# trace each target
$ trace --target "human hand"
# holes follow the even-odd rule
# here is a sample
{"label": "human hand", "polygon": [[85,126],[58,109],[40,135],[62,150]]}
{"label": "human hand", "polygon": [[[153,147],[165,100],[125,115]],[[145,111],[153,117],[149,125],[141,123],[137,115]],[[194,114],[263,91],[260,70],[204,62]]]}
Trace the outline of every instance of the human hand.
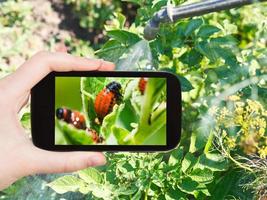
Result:
{"label": "human hand", "polygon": [[5,188],[23,176],[39,173],[60,173],[76,171],[91,166],[96,166],[105,164],[105,158],[103,154],[98,152],[52,152],[40,149],[34,146],[24,131],[18,119],[18,113],[28,99],[32,87],[48,74],[52,71],[70,71],[109,70],[114,70],[114,64],[103,60],[82,58],[73,56],[66,53],[59,53],[39,52],[26,62],[14,73],[0,80],[0,135],[0,190]]}

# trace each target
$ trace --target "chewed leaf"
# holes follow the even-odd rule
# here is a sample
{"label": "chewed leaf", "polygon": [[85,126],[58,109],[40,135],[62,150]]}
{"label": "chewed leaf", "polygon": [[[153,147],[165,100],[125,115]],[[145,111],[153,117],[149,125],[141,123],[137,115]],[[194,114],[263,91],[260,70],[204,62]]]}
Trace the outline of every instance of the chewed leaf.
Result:
{"label": "chewed leaf", "polygon": [[[118,105],[116,105],[113,107],[113,111],[105,117],[102,123],[102,125],[100,131],[101,135],[106,139],[109,137],[112,131],[112,127],[115,123],[118,115],[118,110],[119,106]],[[124,106],[124,104],[120,105],[120,106]]]}
{"label": "chewed leaf", "polygon": [[68,143],[75,145],[84,145],[93,144],[93,140],[91,136],[84,130],[81,130],[76,128],[70,124],[68,124],[62,121],[60,121],[56,119],[56,126],[60,129]]}
{"label": "chewed leaf", "polygon": [[94,97],[105,87],[105,82],[106,78],[104,77],[91,77],[87,78],[81,78],[81,90],[82,90],[88,93]]}
{"label": "chewed leaf", "polygon": [[138,87],[138,79],[135,79],[131,81],[126,85],[124,93],[124,100],[127,100],[131,98],[133,94],[133,91],[136,90],[134,89]]}

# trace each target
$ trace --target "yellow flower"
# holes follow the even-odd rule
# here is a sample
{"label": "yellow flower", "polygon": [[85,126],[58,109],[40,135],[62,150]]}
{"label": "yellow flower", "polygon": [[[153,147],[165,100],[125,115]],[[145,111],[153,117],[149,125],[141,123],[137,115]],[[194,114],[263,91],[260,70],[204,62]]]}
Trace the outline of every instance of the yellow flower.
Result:
{"label": "yellow flower", "polygon": [[244,108],[239,106],[238,105],[235,109],[235,114],[238,115],[243,115],[244,111]]}
{"label": "yellow flower", "polygon": [[262,137],[264,136],[265,130],[264,128],[260,128],[258,134],[259,132],[259,136]]}
{"label": "yellow flower", "polygon": [[264,128],[265,130],[266,126],[266,120],[263,118],[259,118],[258,121],[258,125],[260,128]]}
{"label": "yellow flower", "polygon": [[224,106],[220,113],[222,116],[226,116],[230,114],[230,111],[225,107]]}
{"label": "yellow flower", "polygon": [[263,110],[263,108],[261,104],[257,101],[255,101],[248,99],[247,102],[248,104],[247,109],[249,112],[253,112],[258,113],[262,110]]}
{"label": "yellow flower", "polygon": [[[238,96],[230,96],[229,99],[233,101],[232,104],[234,104],[234,108],[233,112],[229,107],[216,108],[216,113],[218,113],[216,116],[216,122],[224,142],[225,147],[226,147],[230,150],[235,148],[242,149],[244,153],[248,155],[256,153],[263,158],[267,158],[267,137],[266,133],[267,123],[267,112],[261,103],[257,101],[248,99],[246,102],[242,102]],[[229,135],[224,128],[229,128],[229,130],[237,130],[236,134],[229,136]]]}
{"label": "yellow flower", "polygon": [[240,97],[236,95],[232,95],[227,98],[231,101],[236,101],[240,100]]}
{"label": "yellow flower", "polygon": [[228,147],[228,148],[232,149],[236,147],[236,138],[232,137],[226,137],[226,144]]}
{"label": "yellow flower", "polygon": [[235,115],[234,121],[237,125],[238,123],[238,125],[243,123],[243,119],[242,115],[237,115],[236,117]]}
{"label": "yellow flower", "polygon": [[265,159],[267,155],[267,146],[260,148],[258,151],[259,154],[262,159]]}

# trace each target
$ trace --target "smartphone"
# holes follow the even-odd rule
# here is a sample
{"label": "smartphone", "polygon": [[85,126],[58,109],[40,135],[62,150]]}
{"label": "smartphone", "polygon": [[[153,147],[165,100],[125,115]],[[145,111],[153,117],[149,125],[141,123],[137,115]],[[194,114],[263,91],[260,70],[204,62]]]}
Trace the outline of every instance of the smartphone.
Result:
{"label": "smartphone", "polygon": [[176,147],[179,143],[181,132],[181,88],[178,78],[173,74],[168,72],[126,71],[102,71],[76,72],[53,72],[48,75],[35,86],[31,92],[31,113],[32,141],[37,147],[48,150],[59,151],[134,151],[138,152],[163,151],[167,151]]}

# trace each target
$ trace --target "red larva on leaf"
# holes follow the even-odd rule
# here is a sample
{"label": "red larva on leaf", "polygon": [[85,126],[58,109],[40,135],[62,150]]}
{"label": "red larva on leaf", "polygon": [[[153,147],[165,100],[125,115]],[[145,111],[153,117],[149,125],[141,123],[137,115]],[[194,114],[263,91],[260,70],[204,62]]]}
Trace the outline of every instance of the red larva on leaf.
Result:
{"label": "red larva on leaf", "polygon": [[120,103],[122,98],[121,89],[121,85],[118,83],[114,81],[110,83],[104,88],[104,89],[100,91],[98,95],[96,97],[94,106],[96,114],[100,121],[108,114],[111,112],[115,104],[119,104]]}
{"label": "red larva on leaf", "polygon": [[144,94],[146,88],[147,82],[147,78],[141,77],[143,78],[140,78],[138,85],[139,90],[141,94],[141,95],[145,95]]}
{"label": "red larva on leaf", "polygon": [[66,122],[67,123],[71,124],[78,129],[82,129],[85,130],[86,128],[85,118],[83,114],[77,111],[71,111],[70,109],[64,108],[58,108],[56,111],[56,116],[57,118],[62,120]]}

